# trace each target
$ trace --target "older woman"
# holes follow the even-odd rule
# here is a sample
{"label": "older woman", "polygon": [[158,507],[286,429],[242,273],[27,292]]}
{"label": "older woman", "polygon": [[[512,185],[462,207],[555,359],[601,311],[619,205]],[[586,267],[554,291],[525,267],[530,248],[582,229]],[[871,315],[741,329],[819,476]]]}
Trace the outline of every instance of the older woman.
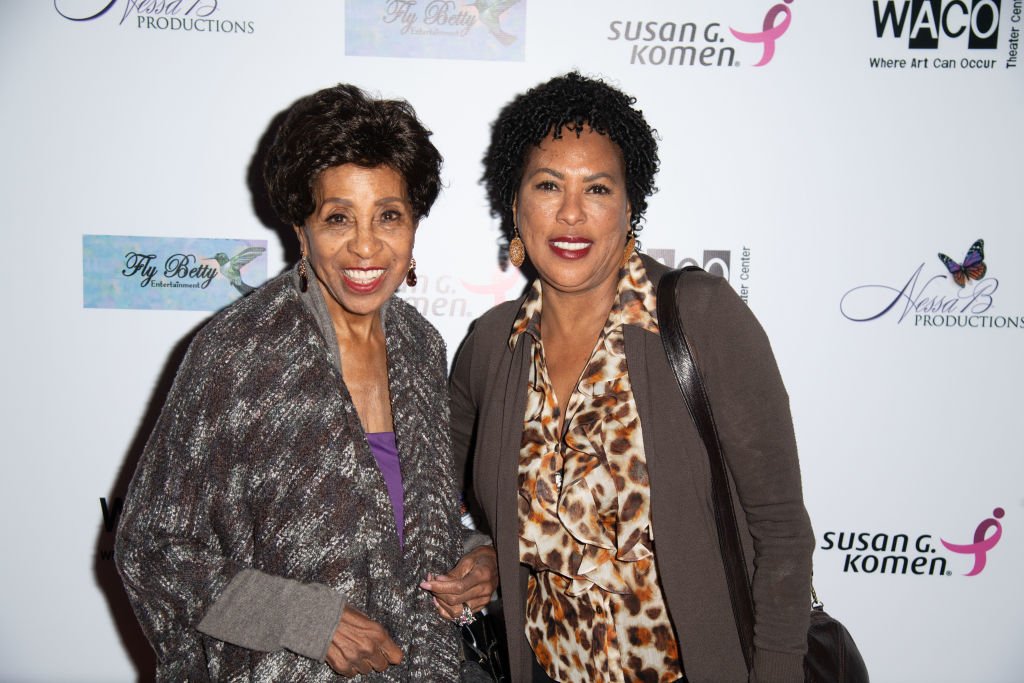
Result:
{"label": "older woman", "polygon": [[457,678],[458,647],[455,627],[438,615],[433,596],[419,583],[444,571],[460,608],[444,614],[453,617],[484,604],[469,595],[490,594],[495,583],[493,549],[478,548],[459,561],[461,540],[451,462],[444,344],[438,334],[414,309],[392,295],[403,281],[415,282],[413,248],[418,224],[438,197],[441,157],[408,103],[371,99],[355,86],[340,85],[301,99],[291,108],[269,152],[265,175],[272,204],[282,219],[293,225],[303,253],[298,265],[214,317],[193,340],[130,487],[115,554],[130,600],[158,656],[158,680],[329,681],[339,674],[381,681],[443,681]]}
{"label": "older woman", "polygon": [[[570,73],[542,84],[513,100],[498,116],[485,159],[484,181],[516,266],[528,258],[539,278],[521,299],[497,306],[478,320],[459,353],[451,380],[454,445],[459,469],[471,458],[473,488],[495,538],[513,677],[514,681],[740,681],[749,679],[732,614],[712,513],[707,457],[662,349],[656,312],[656,285],[667,269],[635,251],[635,239],[658,165],[655,136],[631,98],[601,81]],[[797,455],[786,394],[767,339],[752,314],[724,280],[699,275],[690,286],[701,294],[678,301],[708,389],[741,507],[740,522],[752,560],[756,624],[754,674],[757,681],[803,681],[802,656],[806,648],[812,536],[802,497]]]}

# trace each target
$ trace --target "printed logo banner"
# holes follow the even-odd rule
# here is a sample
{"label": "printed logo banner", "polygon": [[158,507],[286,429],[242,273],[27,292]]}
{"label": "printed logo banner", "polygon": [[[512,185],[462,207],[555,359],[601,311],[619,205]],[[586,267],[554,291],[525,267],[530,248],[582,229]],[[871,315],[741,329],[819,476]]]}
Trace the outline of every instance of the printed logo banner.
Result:
{"label": "printed logo banner", "polygon": [[885,319],[901,324],[908,323],[915,327],[954,328],[1024,329],[1024,316],[1007,310],[1007,305],[997,306],[997,299],[1001,299],[998,269],[990,269],[985,259],[985,241],[980,238],[973,242],[960,261],[941,252],[936,253],[937,258],[923,261],[908,276],[894,277],[886,281],[860,284],[848,290],[840,300],[840,312],[849,322],[868,323]]}
{"label": "printed logo banner", "polygon": [[777,45],[790,28],[793,19],[792,0],[786,0],[766,7],[763,15],[757,16],[746,13],[731,20],[701,18],[675,15],[665,20],[660,13],[642,17],[615,18],[610,21],[605,39],[628,48],[620,54],[629,55],[629,64],[638,66],[695,67],[699,68],[738,67],[742,66],[765,67],[771,63],[776,54]]}
{"label": "printed logo banner", "polygon": [[[874,34],[878,40],[879,51],[868,59],[871,69],[937,71],[949,72],[1002,70],[1017,68],[1021,14],[1021,0],[1012,0],[1008,12],[1000,0],[973,0],[969,3],[962,0],[872,0]],[[1000,39],[1000,24],[1007,13],[1010,39],[1003,44]]]}
{"label": "printed logo banner", "polygon": [[[941,553],[934,534],[920,531],[882,532],[835,530],[825,530],[819,549],[833,555],[839,555],[843,558],[842,572],[849,574],[880,574],[951,577],[955,574],[950,564],[959,565],[958,573],[971,578],[982,573],[987,564],[989,552],[994,550],[1002,537],[1003,527],[1001,521],[1005,514],[1004,508],[996,506],[991,515],[977,525],[973,534],[973,543],[952,542],[941,536],[938,540],[946,550],[962,557],[955,559]],[[962,570],[969,566],[969,571]]]}
{"label": "printed logo banner", "polygon": [[166,31],[179,33],[252,35],[255,31],[255,21],[221,12],[223,0],[140,0],[53,0],[53,10],[63,19],[81,24],[94,22],[152,31]]}
{"label": "printed logo banner", "polygon": [[523,61],[525,56],[525,34],[526,0],[405,0],[350,0],[345,3],[346,20],[345,39],[345,55],[355,56],[460,59],[503,61]]}
{"label": "printed logo banner", "polygon": [[83,235],[83,305],[87,308],[190,310],[217,311],[267,280],[266,240]]}
{"label": "printed logo banner", "polygon": [[700,260],[695,256],[678,258],[676,248],[666,248],[656,247],[643,250],[648,256],[671,268],[681,268],[689,266],[697,266],[710,273],[723,278],[730,282],[743,301],[749,304],[752,277],[751,260],[751,247],[744,245],[735,249],[704,249]]}

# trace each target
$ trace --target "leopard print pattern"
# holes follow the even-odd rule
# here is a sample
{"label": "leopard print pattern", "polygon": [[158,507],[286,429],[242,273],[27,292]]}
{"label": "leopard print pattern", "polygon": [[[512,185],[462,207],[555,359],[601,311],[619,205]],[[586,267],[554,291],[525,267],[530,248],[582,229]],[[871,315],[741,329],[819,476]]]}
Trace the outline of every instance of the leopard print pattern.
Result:
{"label": "leopard print pattern", "polygon": [[617,296],[605,326],[567,406],[563,436],[557,434],[561,413],[548,376],[540,332],[542,301],[540,282],[535,283],[515,322],[510,344],[514,345],[522,333],[532,337],[532,364],[520,456],[518,486],[520,561],[533,569],[527,591],[526,635],[539,661],[551,678],[562,682],[612,683],[677,681],[683,675],[678,646],[658,579],[649,504],[649,484],[640,422],[632,392],[624,351],[623,325],[631,324],[657,333],[655,293],[639,257],[634,254],[620,274]]}

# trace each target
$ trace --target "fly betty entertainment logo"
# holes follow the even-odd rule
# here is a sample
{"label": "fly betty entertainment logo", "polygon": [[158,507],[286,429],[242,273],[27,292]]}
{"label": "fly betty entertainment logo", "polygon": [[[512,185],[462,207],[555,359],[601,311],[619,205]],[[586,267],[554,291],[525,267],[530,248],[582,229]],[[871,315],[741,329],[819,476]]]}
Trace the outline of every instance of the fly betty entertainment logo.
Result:
{"label": "fly betty entertainment logo", "polygon": [[86,308],[193,310],[215,311],[253,290],[267,279],[266,241],[229,239],[141,237],[101,235],[84,235],[83,240],[83,301]]}
{"label": "fly betty entertainment logo", "polygon": [[[888,54],[869,56],[869,64],[872,69],[899,70],[982,71],[1017,68],[1021,26],[1024,19],[1024,0],[872,0],[875,37],[891,50]],[[1005,43],[1000,43],[1000,35],[1005,35]]]}
{"label": "fly betty entertainment logo", "polygon": [[[148,30],[213,34],[254,34],[256,22],[234,15],[228,15],[221,11],[227,3],[222,0],[53,0],[53,6],[59,16],[73,22],[114,22],[117,26]],[[237,0],[233,0],[234,8],[244,7]]]}
{"label": "fly betty entertainment logo", "polygon": [[954,576],[953,568],[968,569],[958,572],[967,577],[979,576],[986,568],[990,556],[1002,537],[1002,520],[1005,514],[1003,507],[995,507],[990,518],[983,519],[975,528],[973,538],[968,542],[961,542],[961,536],[940,537],[937,544],[932,533],[891,533],[863,531],[825,531],[819,550],[827,552],[829,557],[842,557],[842,572],[852,574],[879,574],[929,576]]}
{"label": "fly betty entertainment logo", "polygon": [[345,55],[352,56],[488,60],[499,61],[523,61],[525,57],[525,25],[527,0],[345,0]]}
{"label": "fly betty entertainment logo", "polygon": [[847,291],[840,300],[840,313],[849,321],[859,323],[886,321],[926,328],[1024,329],[1024,316],[996,313],[1000,281],[992,273],[985,259],[984,240],[978,239],[969,248],[960,261],[940,252],[936,258],[921,262],[908,276],[889,282],[858,285]]}
{"label": "fly betty entertainment logo", "polygon": [[[640,66],[711,67],[739,67],[745,64],[755,67],[764,67],[771,63],[793,20],[792,0],[785,0],[768,6],[757,27],[757,18],[750,16],[738,16],[725,20],[706,21],[702,20],[677,21],[643,17],[615,18],[608,23],[606,39],[624,47],[622,54],[628,56],[629,64]],[[715,12],[729,9],[719,5],[715,5]]]}

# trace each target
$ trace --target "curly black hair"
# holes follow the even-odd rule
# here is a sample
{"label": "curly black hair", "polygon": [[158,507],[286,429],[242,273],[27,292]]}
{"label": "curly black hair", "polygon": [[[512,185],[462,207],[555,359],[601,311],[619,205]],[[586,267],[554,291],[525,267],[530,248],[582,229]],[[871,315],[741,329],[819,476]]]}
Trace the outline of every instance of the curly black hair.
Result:
{"label": "curly black hair", "polygon": [[302,225],[316,209],[315,184],[324,170],[349,163],[365,167],[388,166],[403,176],[415,219],[425,218],[439,193],[442,156],[430,140],[431,133],[418,119],[412,107],[406,101],[374,99],[354,85],[339,84],[299,99],[289,110],[267,154],[264,169],[264,177],[272,209],[288,225]]}
{"label": "curly black hair", "polygon": [[579,135],[587,128],[609,137],[620,149],[623,161],[629,202],[632,210],[631,228],[638,233],[647,205],[647,198],[656,191],[654,177],[659,167],[656,133],[647,123],[641,111],[633,107],[637,100],[599,79],[586,77],[574,71],[551,79],[519,95],[503,108],[492,125],[491,140],[483,159],[484,171],[481,181],[486,187],[492,216],[499,218],[505,245],[512,239],[513,227],[512,205],[520,184],[529,153],[549,135],[560,138],[565,127]]}

